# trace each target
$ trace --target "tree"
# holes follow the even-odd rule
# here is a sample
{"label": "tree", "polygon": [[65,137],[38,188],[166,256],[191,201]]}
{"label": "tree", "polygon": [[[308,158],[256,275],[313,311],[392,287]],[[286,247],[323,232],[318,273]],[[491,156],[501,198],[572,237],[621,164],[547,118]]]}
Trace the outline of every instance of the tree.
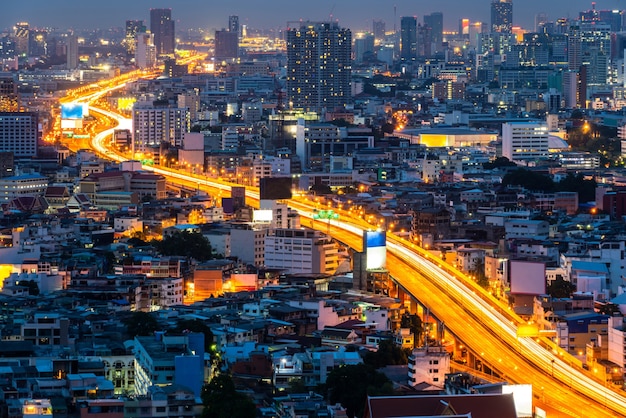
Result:
{"label": "tree", "polygon": [[485,269],[484,262],[481,260],[476,262],[474,269],[472,269],[470,273],[473,275],[478,285],[486,289],[489,285],[489,281],[485,274]]}
{"label": "tree", "polygon": [[613,303],[608,302],[600,305],[598,311],[599,313],[612,316],[615,314],[620,314],[620,311],[619,306]]}
{"label": "tree", "polygon": [[401,319],[401,328],[407,328],[413,333],[414,337],[414,347],[417,347],[423,333],[423,324],[421,319],[418,315],[405,313]]}
{"label": "tree", "polygon": [[508,167],[513,167],[517,166],[515,162],[510,161],[507,157],[501,156],[503,157],[498,157],[494,160],[490,162],[483,163],[483,168],[487,170],[489,170],[497,168]]}
{"label": "tree", "polygon": [[403,349],[399,347],[390,339],[380,341],[377,351],[368,351],[364,357],[364,363],[372,366],[376,369],[390,365],[406,365],[408,362],[408,355]]}
{"label": "tree", "polygon": [[573,173],[568,173],[566,177],[558,183],[556,184],[557,190],[562,191],[578,192],[580,202],[587,202],[595,200],[596,181],[593,179],[585,180],[583,175],[581,174],[574,175]]}
{"label": "tree", "polygon": [[152,335],[155,331],[159,329],[159,324],[155,317],[151,314],[146,312],[136,311],[122,321],[127,328],[127,332],[131,338],[138,336],[147,336]]}
{"label": "tree", "polygon": [[526,169],[520,168],[506,174],[503,179],[502,183],[504,186],[513,185],[518,185],[532,191],[553,192],[555,188],[555,184],[550,177]]}
{"label": "tree", "polygon": [[256,416],[256,407],[253,401],[247,396],[236,391],[234,383],[230,375],[224,374],[220,374],[212,379],[211,382],[204,386],[202,390],[201,396],[204,407],[202,414],[202,418],[249,418]]}
{"label": "tree", "polygon": [[576,289],[576,287],[572,283],[561,278],[557,278],[556,280],[552,281],[552,283],[547,286],[547,292],[551,297],[556,298],[569,298]]}
{"label": "tree", "polygon": [[372,396],[389,395],[393,393],[393,387],[391,382],[384,374],[377,372],[373,366],[365,364],[358,364],[356,365],[345,365],[335,369],[330,372],[327,378],[326,383],[321,389],[326,389],[328,403],[332,404],[341,403],[342,406],[346,408],[348,417],[362,416],[367,396]]}
{"label": "tree", "polygon": [[156,240],[150,242],[162,255],[171,256],[185,256],[200,261],[205,261],[215,258],[212,248],[209,242],[201,233],[183,231],[185,232],[177,232],[167,237],[160,241]]}

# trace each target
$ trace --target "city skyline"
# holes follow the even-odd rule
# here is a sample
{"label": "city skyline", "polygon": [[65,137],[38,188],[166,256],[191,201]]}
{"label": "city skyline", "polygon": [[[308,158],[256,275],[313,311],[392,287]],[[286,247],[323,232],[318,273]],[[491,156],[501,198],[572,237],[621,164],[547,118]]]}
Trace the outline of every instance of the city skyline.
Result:
{"label": "city skyline", "polygon": [[[432,12],[444,12],[444,30],[456,30],[459,18],[468,18],[473,21],[490,22],[490,0],[472,3],[458,0],[444,0],[435,4],[424,1],[397,0],[393,4],[372,0],[357,1],[351,0],[340,2],[324,0],[313,3],[296,3],[283,0],[273,0],[274,7],[254,7],[259,3],[253,0],[245,0],[225,5],[204,3],[197,0],[180,0],[174,3],[161,0],[133,3],[111,0],[105,4],[75,0],[59,0],[52,2],[33,0],[29,2],[11,2],[3,7],[3,12],[0,18],[0,29],[8,29],[20,21],[27,21],[34,27],[50,27],[84,29],[95,28],[123,27],[126,19],[149,19],[149,8],[172,8],[172,17],[177,23],[177,28],[227,28],[229,15],[239,15],[241,24],[256,28],[270,28],[285,27],[288,21],[306,20],[319,21],[338,20],[341,25],[356,30],[370,29],[373,18],[386,20],[388,30],[399,29],[401,16],[417,16],[419,21]],[[591,9],[591,2],[581,0],[544,2],[537,0],[513,1],[513,24],[532,30],[535,14],[546,13],[551,20],[563,17],[577,18],[578,12]],[[619,9],[625,7],[617,0],[601,0],[595,5],[598,10]]]}

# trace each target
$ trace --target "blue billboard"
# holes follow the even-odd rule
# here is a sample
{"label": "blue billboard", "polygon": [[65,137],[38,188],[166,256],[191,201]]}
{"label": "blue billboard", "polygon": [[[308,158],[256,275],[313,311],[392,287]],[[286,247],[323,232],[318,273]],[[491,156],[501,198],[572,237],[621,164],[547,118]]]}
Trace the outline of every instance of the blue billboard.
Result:
{"label": "blue billboard", "polygon": [[383,269],[386,265],[386,233],[382,231],[364,231],[364,251],[366,255],[366,270]]}
{"label": "blue billboard", "polygon": [[84,105],[80,103],[69,103],[61,105],[61,119],[82,119],[84,115]]}

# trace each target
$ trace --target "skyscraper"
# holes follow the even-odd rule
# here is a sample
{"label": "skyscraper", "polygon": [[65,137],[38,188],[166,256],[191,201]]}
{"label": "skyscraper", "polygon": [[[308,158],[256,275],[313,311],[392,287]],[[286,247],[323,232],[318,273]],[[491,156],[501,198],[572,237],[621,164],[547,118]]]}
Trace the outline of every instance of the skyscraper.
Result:
{"label": "skyscraper", "polygon": [[405,16],[401,18],[400,50],[400,57],[402,61],[411,61],[416,59],[417,53],[417,19],[413,16]]}
{"label": "skyscraper", "polygon": [[175,24],[171,16],[171,9],[150,9],[150,28],[151,32],[154,36],[154,42],[157,55],[173,55],[175,50]]}
{"label": "skyscraper", "polygon": [[29,24],[25,22],[17,22],[13,29],[13,34],[15,42],[15,48],[17,53],[24,56],[28,54],[29,42],[29,34],[30,36]]}
{"label": "skyscraper", "polygon": [[511,33],[513,18],[513,4],[512,0],[493,0],[491,4],[491,31],[494,32]]}
{"label": "skyscraper", "polygon": [[143,20],[127,20],[125,27],[125,37],[124,41],[126,49],[129,54],[134,54],[136,46],[136,38],[138,33],[145,33],[146,29]]}
{"label": "skyscraper", "polygon": [[66,39],[66,68],[72,70],[78,68],[79,63],[78,44],[78,40],[77,36],[73,34],[69,34]]}
{"label": "skyscraper", "polygon": [[332,110],[338,107],[345,107],[351,100],[350,80],[351,76],[351,30],[339,27],[336,22],[297,22],[297,27],[287,29],[287,92],[290,103],[295,107],[313,111]]}
{"label": "skyscraper", "polygon": [[423,19],[426,26],[430,27],[431,41],[434,47],[433,52],[438,52],[442,50],[443,38],[443,14],[440,12],[434,12],[429,15],[425,15]]}
{"label": "skyscraper", "polygon": [[239,16],[235,15],[231,15],[230,17],[229,15],[229,24],[228,29],[230,32],[234,32],[238,34],[239,35],[240,33]]}
{"label": "skyscraper", "polygon": [[238,58],[238,44],[239,40],[238,33],[233,31],[219,30],[215,32],[215,58],[219,59],[223,59]]}
{"label": "skyscraper", "polygon": [[384,39],[385,35],[385,21],[381,20],[373,20],[372,29],[372,31],[376,41],[381,41]]}

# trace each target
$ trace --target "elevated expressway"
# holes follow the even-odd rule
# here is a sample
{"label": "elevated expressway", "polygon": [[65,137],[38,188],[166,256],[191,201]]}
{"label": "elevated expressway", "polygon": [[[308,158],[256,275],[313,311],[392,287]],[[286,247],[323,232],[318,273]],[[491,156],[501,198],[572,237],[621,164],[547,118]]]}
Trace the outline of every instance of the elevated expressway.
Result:
{"label": "elevated expressway", "polygon": [[[517,328],[525,323],[507,307],[463,274],[441,260],[432,257],[428,252],[401,238],[388,233],[388,270],[400,286],[426,306],[434,316],[445,323],[446,329],[465,343],[505,380],[511,383],[532,383],[535,402],[550,406],[557,416],[570,417],[593,417],[626,416],[626,398],[623,393],[605,386],[580,367],[580,362],[545,338],[517,337]],[[288,201],[290,207],[298,211],[303,219],[308,219],[312,227],[322,230],[357,250],[361,249],[363,231],[373,227],[360,218],[353,218],[343,211],[340,220],[315,221],[312,217],[317,204],[306,199],[295,198]],[[164,175],[171,182],[209,191],[219,190],[230,194],[231,183],[160,167],[144,166],[145,170]],[[93,149],[109,159],[121,161],[127,159],[109,150],[107,140],[114,131],[110,129],[97,134],[91,141]],[[129,121],[116,113],[92,107],[92,111],[117,120],[121,126],[129,127]],[[248,201],[258,203],[259,195],[256,189],[248,187],[246,192]]]}

